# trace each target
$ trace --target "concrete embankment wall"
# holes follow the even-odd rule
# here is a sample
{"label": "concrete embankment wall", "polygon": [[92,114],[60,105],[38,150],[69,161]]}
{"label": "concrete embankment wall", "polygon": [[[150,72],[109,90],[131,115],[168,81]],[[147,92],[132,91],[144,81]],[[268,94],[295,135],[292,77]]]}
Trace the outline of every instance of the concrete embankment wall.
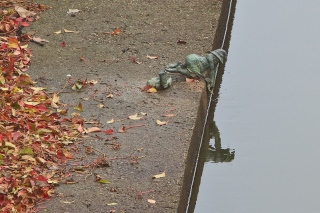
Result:
{"label": "concrete embankment wall", "polygon": [[[204,128],[206,128],[207,121],[212,120],[214,116],[215,104],[212,104],[210,108],[208,108],[211,94],[205,89],[202,93],[201,98],[198,109],[197,116],[194,127],[191,142],[188,153],[184,176],[183,185],[181,191],[180,200],[178,208],[178,212],[180,213],[188,211],[190,205],[195,205],[189,203],[191,198],[191,192],[193,188],[197,164],[198,157],[204,136],[205,133]],[[227,51],[229,47],[229,43],[233,19],[233,15],[235,10],[236,0],[224,0],[222,6],[220,13],[220,18],[215,32],[212,46],[212,50],[222,48]],[[213,101],[218,95],[219,89],[221,84],[223,72],[223,67],[217,74],[216,81],[216,85],[214,90]],[[213,110],[213,112],[209,113],[208,110]],[[199,188],[196,185],[195,188]]]}

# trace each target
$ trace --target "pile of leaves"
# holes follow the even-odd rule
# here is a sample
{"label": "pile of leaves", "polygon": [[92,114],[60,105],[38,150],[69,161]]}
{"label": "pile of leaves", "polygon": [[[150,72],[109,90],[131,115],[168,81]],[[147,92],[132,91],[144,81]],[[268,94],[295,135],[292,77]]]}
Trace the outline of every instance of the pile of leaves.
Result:
{"label": "pile of leaves", "polygon": [[74,140],[78,138],[80,133],[76,129],[85,122],[77,114],[69,119],[61,116],[65,110],[59,110],[59,98],[55,93],[52,97],[46,93],[44,88],[34,86],[33,80],[26,74],[30,61],[31,54],[26,41],[33,37],[22,33],[20,28],[28,26],[35,17],[35,13],[46,8],[40,4],[29,3],[22,0],[12,1],[1,1],[0,20],[0,212],[32,212],[35,205],[42,200],[49,198],[53,191],[54,185],[58,183],[65,175],[62,169],[65,162],[72,157],[68,149],[67,145],[72,144]]}

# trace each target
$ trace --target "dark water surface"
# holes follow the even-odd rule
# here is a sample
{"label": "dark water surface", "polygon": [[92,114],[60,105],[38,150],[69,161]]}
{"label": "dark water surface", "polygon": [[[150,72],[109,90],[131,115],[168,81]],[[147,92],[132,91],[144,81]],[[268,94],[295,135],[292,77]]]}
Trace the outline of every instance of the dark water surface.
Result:
{"label": "dark water surface", "polygon": [[[200,187],[194,212],[199,213],[299,213],[303,212],[314,213],[320,212],[320,80],[320,1],[312,0],[270,0],[266,1],[244,0],[238,0],[233,26],[228,59],[225,69],[214,118],[216,126],[214,134],[220,133],[222,149],[230,148],[235,151],[234,159],[223,162],[214,161],[208,152],[201,179]],[[210,142],[211,147],[215,148],[215,141],[213,138]]]}

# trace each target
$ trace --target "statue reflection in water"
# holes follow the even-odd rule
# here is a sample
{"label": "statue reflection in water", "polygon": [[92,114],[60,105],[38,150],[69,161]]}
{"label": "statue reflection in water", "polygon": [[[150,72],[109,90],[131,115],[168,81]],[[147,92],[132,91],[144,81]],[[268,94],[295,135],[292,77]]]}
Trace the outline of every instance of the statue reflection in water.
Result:
{"label": "statue reflection in water", "polygon": [[213,139],[214,139],[214,146],[213,146],[209,143],[208,149],[206,155],[206,160],[204,161],[209,162],[218,163],[229,162],[233,161],[235,156],[235,150],[233,149],[227,148],[223,149],[221,146],[221,139],[219,130],[217,127],[215,122],[213,121],[214,122],[210,122],[210,138]]}

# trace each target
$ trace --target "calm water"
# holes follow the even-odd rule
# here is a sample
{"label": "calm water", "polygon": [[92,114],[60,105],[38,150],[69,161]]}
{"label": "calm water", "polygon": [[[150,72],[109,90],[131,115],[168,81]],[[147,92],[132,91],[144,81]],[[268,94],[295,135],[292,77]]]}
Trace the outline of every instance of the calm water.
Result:
{"label": "calm water", "polygon": [[[289,213],[299,213],[303,212],[320,213],[320,101],[320,1],[312,0],[270,0],[266,1],[246,0],[238,0],[236,10],[229,50],[229,56],[225,69],[214,118],[216,125],[215,134],[220,133],[222,149],[229,149],[236,154],[222,163],[212,159],[209,152],[203,171],[195,209],[195,213]],[[215,149],[215,139],[210,139],[210,145]]]}

